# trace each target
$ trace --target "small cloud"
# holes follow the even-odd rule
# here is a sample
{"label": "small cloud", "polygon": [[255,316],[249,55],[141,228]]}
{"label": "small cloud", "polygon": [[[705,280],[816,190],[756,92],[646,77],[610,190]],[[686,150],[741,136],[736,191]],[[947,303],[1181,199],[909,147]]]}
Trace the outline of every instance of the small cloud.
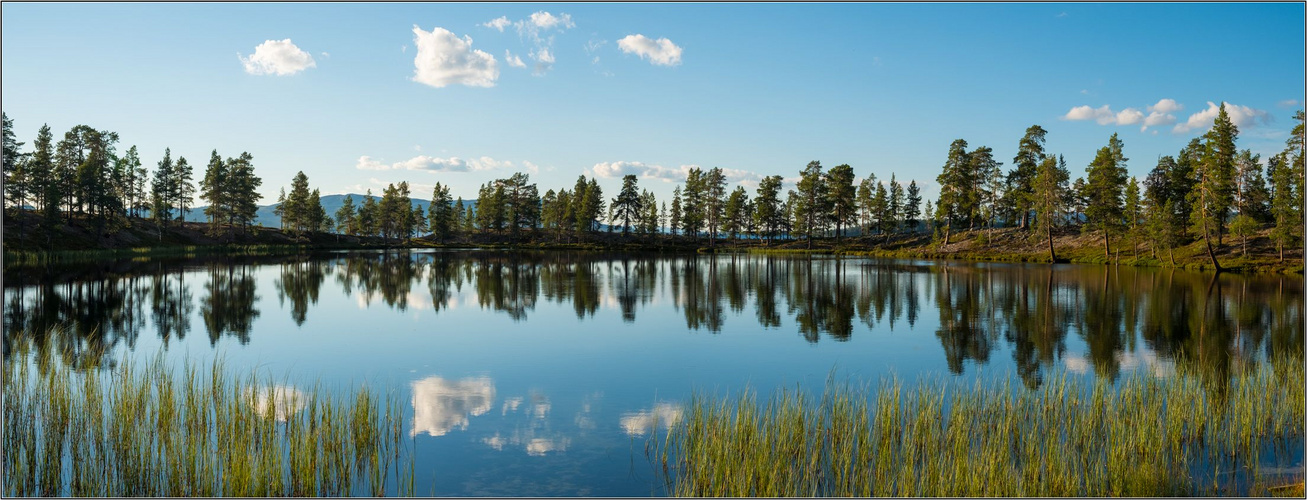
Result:
{"label": "small cloud", "polygon": [[1141,122],[1144,118],[1144,114],[1139,110],[1132,108],[1127,108],[1116,114],[1116,123],[1120,125],[1132,125]]}
{"label": "small cloud", "polygon": [[1147,110],[1151,112],[1168,113],[1172,113],[1183,109],[1183,105],[1178,104],[1174,99],[1164,98],[1159,100],[1156,104],[1148,106]]}
{"label": "small cloud", "polygon": [[414,148],[415,151],[421,151],[421,149],[422,149],[420,145],[415,145]]}
{"label": "small cloud", "polygon": [[405,170],[437,172],[459,172],[482,171],[512,167],[512,161],[499,161],[486,156],[466,160],[456,157],[442,158],[425,155],[420,155],[403,161],[388,164],[375,160],[368,156],[361,156],[356,163],[356,169],[378,171]]}
{"label": "small cloud", "polygon": [[1302,103],[1296,99],[1289,99],[1283,100],[1278,102],[1277,105],[1281,107],[1288,108],[1299,106]]}
{"label": "small cloud", "polygon": [[552,68],[555,59],[550,50],[546,47],[540,47],[529,55],[536,62],[533,74],[537,76],[542,75]]}
{"label": "small cloud", "polygon": [[498,30],[499,32],[503,32],[505,27],[511,25],[511,23],[505,15],[500,17],[484,23],[480,25]]}
{"label": "small cloud", "polygon": [[[690,170],[694,168],[703,168],[696,165],[684,165],[674,168],[640,162],[617,161],[596,163],[591,170],[595,176],[603,178],[620,178],[626,175],[636,175],[642,178],[661,180],[665,182],[680,182],[686,179]],[[744,170],[723,168],[722,173],[728,182],[748,183],[760,181],[762,176],[756,173]]]}
{"label": "small cloud", "polygon": [[480,50],[471,49],[472,39],[467,36],[460,38],[444,28],[436,27],[429,33],[415,25],[412,30],[415,36],[414,42],[418,50],[414,60],[415,68],[414,81],[439,88],[455,84],[480,87],[493,87],[499,74],[496,60],[492,55]]}
{"label": "small cloud", "polygon": [[642,59],[648,59],[653,65],[672,66],[679,65],[681,61],[682,49],[666,38],[661,38],[656,40],[646,37],[641,34],[627,36],[617,41],[618,47],[625,53],[635,53]]}
{"label": "small cloud", "polygon": [[546,30],[561,26],[561,29],[571,28],[575,27],[569,14],[561,13],[557,16],[545,11],[540,11],[530,15],[529,19],[531,24],[540,29]]}
{"label": "small cloud", "polygon": [[1089,93],[1090,92],[1086,89],[1082,89],[1081,91],[1080,89],[1080,94],[1084,95],[1088,95]]}
{"label": "small cloud", "polygon": [[317,66],[312,56],[293,44],[289,38],[282,40],[268,40],[256,47],[253,54],[247,58],[238,53],[238,58],[242,63],[246,72],[253,75],[266,75],[271,74],[280,76],[291,75]]}
{"label": "small cloud", "polygon": [[1068,17],[1068,13],[1064,11],[1056,15],[1055,17],[1059,18],[1063,18]]}
{"label": "small cloud", "polygon": [[[1266,111],[1225,102],[1225,107],[1231,121],[1235,126],[1242,129],[1268,124],[1272,121],[1271,115]],[[1197,129],[1205,130],[1211,126],[1219,113],[1219,105],[1209,100],[1207,109],[1193,114],[1183,123],[1177,124],[1173,129],[1173,133],[1182,133]]]}
{"label": "small cloud", "polygon": [[324,58],[328,58],[330,57],[330,53],[323,51],[325,52],[321,52],[321,56]]}
{"label": "small cloud", "polygon": [[587,55],[592,56],[592,64],[598,64],[600,61],[600,57],[596,55],[597,51],[608,43],[606,40],[590,40],[584,45],[584,49]]}
{"label": "small cloud", "polygon": [[1074,107],[1063,116],[1062,120],[1079,121],[1095,120],[1098,124],[1103,125],[1114,123],[1116,119],[1116,115],[1107,104],[1097,108],[1085,105]]}
{"label": "small cloud", "polygon": [[520,57],[513,55],[510,51],[506,50],[505,53],[505,60],[507,64],[511,67],[520,68],[525,68],[526,64],[522,61]]}
{"label": "small cloud", "polygon": [[533,163],[529,161],[522,161],[523,165],[526,170],[532,174],[537,174],[540,170],[538,166]]}

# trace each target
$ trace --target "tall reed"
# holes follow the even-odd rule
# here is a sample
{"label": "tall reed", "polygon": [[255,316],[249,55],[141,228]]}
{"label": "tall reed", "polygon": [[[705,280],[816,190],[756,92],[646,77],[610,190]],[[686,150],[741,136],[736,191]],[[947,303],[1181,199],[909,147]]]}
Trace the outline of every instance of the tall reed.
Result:
{"label": "tall reed", "polygon": [[669,493],[678,496],[1074,496],[1265,495],[1287,483],[1302,481],[1303,471],[1283,468],[1302,453],[1303,442],[1303,360],[1298,357],[1273,360],[1257,369],[1216,383],[1184,367],[1168,378],[1135,374],[1115,386],[1103,381],[1088,382],[1062,373],[1035,390],[1004,383],[966,385],[925,379],[910,388],[897,379],[883,379],[874,394],[864,388],[830,384],[818,400],[798,391],[780,391],[761,405],[749,391],[731,401],[695,395],[683,419],[649,447]]}
{"label": "tall reed", "polygon": [[402,412],[394,394],[381,399],[363,389],[356,397],[328,394],[316,387],[306,393],[254,376],[234,377],[219,360],[206,373],[188,363],[175,373],[160,355],[140,366],[127,359],[114,369],[79,371],[51,359],[47,348],[34,355],[22,344],[4,364],[3,410],[4,494],[8,496],[251,496],[412,495],[412,466],[400,466],[413,457],[402,445]]}

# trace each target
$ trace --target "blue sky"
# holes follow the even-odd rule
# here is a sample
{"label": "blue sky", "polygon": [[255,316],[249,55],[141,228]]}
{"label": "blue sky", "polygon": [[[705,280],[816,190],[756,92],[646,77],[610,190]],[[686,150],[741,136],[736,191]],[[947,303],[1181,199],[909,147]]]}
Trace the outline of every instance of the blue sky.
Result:
{"label": "blue sky", "polygon": [[452,185],[454,195],[473,199],[481,182],[527,170],[543,191],[571,186],[579,174],[599,175],[606,192],[614,196],[623,173],[642,174],[641,184],[665,200],[687,166],[722,167],[747,186],[763,174],[794,177],[809,160],[852,165],[859,177],[917,179],[929,198],[952,139],[990,146],[1007,170],[1025,128],[1036,123],[1048,130],[1048,151],[1063,154],[1076,177],[1114,131],[1124,140],[1130,174],[1139,176],[1211,125],[1208,101],[1239,106],[1240,146],[1267,155],[1280,151],[1304,96],[1304,4],[410,4],[72,4],[4,3],[2,102],[20,140],[30,143],[41,123],[49,123],[57,136],[79,122],[121,134],[120,152],[135,144],[151,168],[167,148],[201,166],[215,147],[225,157],[251,152],[268,204],[299,169],[325,193],[379,191],[386,183],[407,180],[424,199],[437,180]]}

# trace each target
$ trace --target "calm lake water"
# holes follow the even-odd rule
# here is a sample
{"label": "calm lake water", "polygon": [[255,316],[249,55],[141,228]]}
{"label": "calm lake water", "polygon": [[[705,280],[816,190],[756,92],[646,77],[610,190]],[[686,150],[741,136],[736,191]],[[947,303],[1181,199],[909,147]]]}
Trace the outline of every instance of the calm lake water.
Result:
{"label": "calm lake water", "polygon": [[242,374],[254,369],[304,391],[317,382],[329,390],[350,390],[362,384],[394,392],[407,408],[406,430],[416,451],[417,495],[576,495],[639,496],[664,494],[644,451],[647,437],[679,418],[681,405],[693,392],[723,395],[749,388],[765,395],[782,386],[821,390],[829,378],[872,384],[887,375],[955,380],[1006,379],[1034,388],[1054,372],[1118,380],[1139,369],[1166,375],[1182,362],[1219,376],[1254,368],[1273,352],[1303,352],[1303,286],[1302,277],[1250,276],[1108,266],[994,264],[748,255],[617,256],[592,253],[479,251],[335,252],[305,257],[126,260],[4,274],[4,321],[6,358],[22,332],[41,332],[54,325],[68,329],[57,341],[73,349],[66,361],[84,366],[111,366],[125,357],[144,359],[164,350],[169,361],[206,364],[217,355]]}

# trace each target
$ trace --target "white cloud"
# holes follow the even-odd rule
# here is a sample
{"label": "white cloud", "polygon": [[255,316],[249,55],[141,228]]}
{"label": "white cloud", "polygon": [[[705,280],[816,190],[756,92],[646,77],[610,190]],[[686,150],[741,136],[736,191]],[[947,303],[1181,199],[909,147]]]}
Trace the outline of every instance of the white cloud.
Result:
{"label": "white cloud", "polygon": [[454,84],[483,87],[492,87],[499,75],[497,62],[491,54],[471,48],[472,39],[466,36],[461,39],[449,31],[436,26],[430,33],[414,25],[413,30],[415,37],[414,42],[417,48],[417,54],[414,59],[415,69],[414,81],[439,88]]}
{"label": "white cloud", "polygon": [[628,35],[617,42],[620,49],[625,53],[633,53],[644,59],[648,59],[653,65],[672,66],[679,65],[681,61],[682,48],[676,45],[667,38],[661,38],[656,40],[646,37],[641,34]]}
{"label": "white cloud", "polygon": [[532,174],[538,174],[539,170],[539,167],[533,163],[529,161],[523,161],[523,166],[526,170]]}
{"label": "white cloud", "polygon": [[506,27],[512,24],[505,15],[500,17],[492,20],[485,23],[481,24],[481,26],[489,27],[497,30],[503,32],[505,27]]}
{"label": "white cloud", "polygon": [[505,53],[505,60],[507,64],[511,67],[520,68],[525,68],[526,64],[522,60],[520,57],[512,55],[510,51],[506,50]]}
{"label": "white cloud", "polygon": [[1147,109],[1150,113],[1172,113],[1183,109],[1183,105],[1178,104],[1174,99],[1164,98],[1159,100],[1156,104],[1148,106]]}
{"label": "white cloud", "polygon": [[456,157],[442,158],[425,155],[420,155],[410,159],[390,164],[383,163],[368,156],[361,156],[356,163],[356,168],[360,170],[388,171],[393,170],[407,170],[437,172],[459,172],[482,171],[505,168],[511,168],[513,165],[511,161],[501,161],[485,156],[466,160]]}
{"label": "white cloud", "polygon": [[249,398],[251,405],[260,416],[267,414],[271,404],[275,420],[284,422],[291,416],[304,408],[308,399],[304,393],[291,386],[276,385],[269,387],[262,387],[255,391],[247,388],[244,392],[245,397]]}
{"label": "white cloud", "polygon": [[587,55],[592,56],[592,64],[598,64],[600,61],[600,57],[596,54],[600,48],[601,48],[609,42],[605,40],[594,40],[592,39],[585,44],[584,48]]}
{"label": "white cloud", "polygon": [[[661,180],[665,182],[680,182],[686,179],[690,170],[694,168],[705,170],[697,165],[684,165],[674,168],[648,164],[641,162],[616,161],[596,163],[591,169],[594,175],[603,178],[620,178],[626,175],[636,175],[641,178]],[[722,172],[727,182],[750,183],[757,182],[763,178],[760,174],[744,170],[723,168]]]}
{"label": "white cloud", "polygon": [[[1225,103],[1226,110],[1232,123],[1239,128],[1250,128],[1262,124],[1269,124],[1272,118],[1270,114],[1266,111],[1229,103]],[[1190,115],[1186,122],[1178,124],[1173,128],[1173,132],[1182,133],[1197,129],[1205,130],[1211,126],[1219,113],[1219,105],[1210,101],[1207,108],[1202,111]]]}
{"label": "white cloud", "polygon": [[455,428],[466,430],[469,423],[469,417],[483,415],[489,411],[493,403],[495,391],[492,381],[486,377],[462,379],[457,381],[447,380],[437,376],[433,376],[410,383],[413,395],[412,402],[414,410],[412,437],[422,432],[432,436],[441,436]]}
{"label": "white cloud", "polygon": [[1107,104],[1097,108],[1086,105],[1073,107],[1067,114],[1063,116],[1064,120],[1080,121],[1089,120],[1095,120],[1098,124],[1103,125],[1114,123],[1116,119],[1116,115]]}
{"label": "white cloud", "polygon": [[528,55],[536,62],[533,72],[537,76],[542,75],[552,68],[555,58],[547,47],[540,47]]}
{"label": "white cloud", "polygon": [[238,53],[238,58],[242,63],[246,72],[253,75],[266,75],[271,74],[280,76],[291,75],[317,66],[311,55],[293,44],[289,38],[284,40],[268,40],[256,47],[253,54],[247,58]]}
{"label": "white cloud", "polygon": [[1296,99],[1288,99],[1286,100],[1280,101],[1276,104],[1281,107],[1286,107],[1286,108],[1298,106],[1302,103]]}
{"label": "white cloud", "polygon": [[1132,125],[1141,122],[1144,118],[1144,114],[1139,110],[1132,108],[1127,108],[1116,114],[1115,118],[1118,125]]}
{"label": "white cloud", "polygon": [[561,13],[557,16],[545,11],[540,11],[530,15],[529,19],[531,24],[543,30],[546,30],[561,26],[561,29],[571,28],[575,27],[570,15],[565,13]]}

